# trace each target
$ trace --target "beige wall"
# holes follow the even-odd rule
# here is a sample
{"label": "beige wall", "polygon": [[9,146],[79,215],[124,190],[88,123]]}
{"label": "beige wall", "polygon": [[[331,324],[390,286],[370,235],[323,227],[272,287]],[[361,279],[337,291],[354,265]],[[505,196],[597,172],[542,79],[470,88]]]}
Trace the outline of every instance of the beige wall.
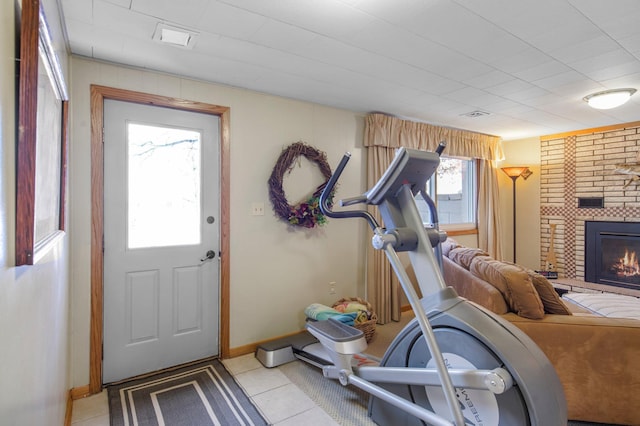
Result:
{"label": "beige wall", "polygon": [[[498,164],[498,168],[510,166],[527,166],[534,172],[528,179],[518,178],[516,182],[516,259],[517,263],[532,269],[540,269],[540,145],[539,138],[532,138],[502,142],[506,159]],[[513,186],[512,181],[503,171],[498,171],[501,207],[501,221],[503,232],[503,252],[506,260],[513,260]]]}
{"label": "beige wall", "polygon": [[[73,386],[88,385],[89,365],[90,272],[90,141],[89,86],[96,84],[215,104],[230,107],[231,197],[230,265],[231,309],[230,327],[231,349],[300,330],[304,325],[303,308],[314,302],[329,304],[344,296],[364,296],[364,250],[366,223],[356,220],[330,220],[326,226],[315,230],[293,229],[274,216],[269,198],[267,181],[282,149],[301,139],[327,153],[328,161],[333,169],[347,150],[352,156],[338,188],[337,198],[362,194],[365,174],[361,144],[364,117],[355,113],[234,88],[76,58],[72,62],[72,123],[70,155],[72,276],[73,295],[72,326]],[[294,170],[293,176],[285,177],[284,189],[291,204],[312,191],[321,180],[310,186],[314,179],[307,175],[312,165]],[[266,215],[251,216],[251,202],[265,202]],[[337,282],[337,294],[329,295],[330,281]]]}
{"label": "beige wall", "polygon": [[[67,397],[70,386],[69,375],[68,315],[69,311],[68,237],[64,238],[48,255],[34,266],[14,267],[15,201],[15,171],[16,122],[15,105],[14,5],[14,1],[2,1],[0,5],[0,27],[4,30],[0,41],[0,168],[1,172],[0,185],[0,334],[2,341],[0,352],[0,422],[4,425],[61,425],[64,421]],[[61,34],[55,1],[45,1],[44,5],[54,38]],[[63,43],[55,43],[64,69],[67,69],[65,52],[59,48]]]}

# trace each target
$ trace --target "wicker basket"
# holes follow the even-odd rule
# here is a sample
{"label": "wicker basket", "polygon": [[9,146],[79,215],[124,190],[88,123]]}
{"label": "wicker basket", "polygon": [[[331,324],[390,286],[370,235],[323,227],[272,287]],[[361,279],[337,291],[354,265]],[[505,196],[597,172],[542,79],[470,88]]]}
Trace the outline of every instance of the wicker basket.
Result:
{"label": "wicker basket", "polygon": [[344,303],[351,302],[355,302],[366,306],[368,311],[371,312],[371,319],[365,322],[353,325],[355,328],[363,332],[365,336],[367,343],[369,343],[373,337],[376,330],[377,316],[373,310],[372,305],[368,302],[362,299],[355,297],[349,298],[343,298],[335,302],[332,306],[334,308],[339,305]]}

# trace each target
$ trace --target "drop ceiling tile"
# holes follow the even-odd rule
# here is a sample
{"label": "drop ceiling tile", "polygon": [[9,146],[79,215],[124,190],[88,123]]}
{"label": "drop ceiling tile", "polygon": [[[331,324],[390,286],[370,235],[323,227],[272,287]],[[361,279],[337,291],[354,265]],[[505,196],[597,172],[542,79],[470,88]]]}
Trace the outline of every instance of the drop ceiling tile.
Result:
{"label": "drop ceiling tile", "polygon": [[405,66],[402,73],[395,74],[398,78],[402,79],[406,78],[409,86],[426,93],[437,95],[442,95],[458,89],[464,87],[464,84],[455,80],[449,79],[424,70],[417,70],[412,67],[406,68]]}
{"label": "drop ceiling tile", "polygon": [[619,48],[603,54],[579,61],[568,64],[577,71],[587,76],[596,80],[606,80],[615,78],[640,71],[640,61],[623,49]]}
{"label": "drop ceiling tile", "polygon": [[606,53],[612,50],[616,50],[620,48],[619,44],[609,36],[603,33],[601,33],[594,38],[583,40],[571,45],[565,45],[556,49],[551,50],[548,54],[558,60],[567,63],[575,62],[583,60]]}
{"label": "drop ceiling tile", "polygon": [[486,92],[486,91],[467,86],[458,90],[444,94],[444,97],[464,104],[475,105],[482,103],[481,99],[490,97],[491,95]]}
{"label": "drop ceiling tile", "polygon": [[503,83],[487,88],[486,90],[491,93],[498,96],[508,97],[509,94],[521,92],[535,87],[531,84],[519,79],[511,79],[513,80]]}
{"label": "drop ceiling tile", "polygon": [[249,41],[279,50],[291,50],[298,53],[306,45],[321,36],[316,33],[307,30],[290,24],[268,18],[264,24],[248,37]]}
{"label": "drop ceiling tile", "polygon": [[397,25],[403,25],[408,21],[414,19],[417,14],[433,7],[443,0],[403,0],[400,8],[397,3],[386,0],[369,0],[361,1],[357,0],[353,4],[354,7],[379,19]]}
{"label": "drop ceiling tile", "polygon": [[635,60],[625,63],[621,63],[610,66],[602,67],[604,68],[585,74],[596,81],[607,81],[624,77],[628,75],[634,74],[634,75],[640,72],[640,61]]}
{"label": "drop ceiling tile", "polygon": [[513,75],[523,80],[528,81],[536,82],[547,78],[551,78],[557,75],[565,73],[572,70],[568,66],[556,60],[552,60],[550,61],[538,64],[525,69],[513,72]]}
{"label": "drop ceiling tile", "polygon": [[[492,63],[504,56],[514,55],[527,48],[527,44],[504,29],[451,1],[442,1],[421,14],[417,14],[412,22],[406,24],[412,31],[427,39],[434,41],[457,52],[485,63]],[[451,22],[451,16],[455,16],[455,22]]]}
{"label": "drop ceiling tile", "polygon": [[[448,112],[456,110],[463,110],[467,107],[459,102],[440,97],[427,93],[415,93],[413,97],[406,99],[407,105],[414,105],[417,111],[433,112],[435,111]],[[416,117],[420,117],[419,113]]]}
{"label": "drop ceiling tile", "polygon": [[603,80],[602,83],[605,87],[612,87],[610,88],[619,87],[617,88],[624,87],[632,87],[637,88],[640,92],[640,72],[636,72],[638,73],[633,73],[625,75],[624,76],[608,80]]}
{"label": "drop ceiling tile", "polygon": [[[93,46],[93,57],[101,60],[141,67],[145,64],[140,60],[140,56],[134,58],[129,55],[123,55],[124,41],[121,42],[111,43],[107,45]],[[134,62],[131,62],[132,58]]]}
{"label": "drop ceiling tile", "polygon": [[560,73],[543,78],[533,80],[532,83],[537,86],[548,90],[553,91],[559,87],[565,86],[574,82],[579,81],[585,80],[585,76],[577,71],[571,69],[568,70]]}
{"label": "drop ceiling tile", "polygon": [[[257,90],[262,92],[266,92],[263,87],[256,83],[264,75],[273,71],[252,64],[242,63],[224,58],[214,57],[207,57],[197,62],[198,68],[195,69],[194,78],[204,81],[213,81],[217,83],[244,88]],[[186,66],[193,67],[194,63],[187,63]]]}
{"label": "drop ceiling tile", "polygon": [[321,34],[337,38],[348,37],[356,33],[363,27],[376,20],[374,17],[337,0],[280,0],[276,2],[249,0],[223,0],[222,3],[259,14]]}
{"label": "drop ceiling tile", "polygon": [[349,40],[350,44],[385,57],[389,57],[412,66],[427,70],[444,77],[456,80],[467,78],[476,74],[490,71],[491,67],[462,54],[449,50],[442,46],[411,33],[385,23],[377,25],[370,25],[363,29],[356,35]]}
{"label": "drop ceiling tile", "polygon": [[430,46],[429,50],[424,52],[424,54],[416,55],[411,64],[430,71],[444,77],[456,80],[462,81],[473,78],[479,75],[486,74],[494,69],[490,66],[474,59],[450,50],[436,46]]}
{"label": "drop ceiling tile", "polygon": [[406,62],[406,60],[428,52],[435,44],[425,40],[409,32],[402,30],[395,26],[385,22],[374,22],[360,29],[357,33],[350,37],[348,43],[352,45],[380,55],[394,58]]}
{"label": "drop ceiling tile", "polygon": [[492,113],[502,113],[502,112],[513,108],[517,108],[521,106],[521,104],[511,100],[504,98],[498,97],[496,101],[486,105],[485,109]]}
{"label": "drop ceiling tile", "polygon": [[546,31],[542,31],[529,39],[531,45],[543,52],[550,52],[559,49],[567,48],[578,44],[585,40],[595,39],[602,36],[603,32],[590,21],[583,17],[580,19],[568,20],[561,25],[551,28]]}
{"label": "drop ceiling tile", "polygon": [[466,86],[459,82],[413,66],[409,66],[393,59],[383,58],[379,58],[375,63],[370,66],[364,62],[357,63],[355,67],[350,67],[349,69],[379,78],[387,81],[391,81],[395,82],[401,86],[436,95],[441,94],[448,93]]}
{"label": "drop ceiling tile", "polygon": [[328,79],[335,76],[335,73],[339,68],[331,64],[323,63],[307,58],[240,40],[221,37],[219,41],[213,41],[206,54],[243,64],[255,66],[259,66],[263,68],[281,72],[285,74],[300,75],[307,74],[310,79]]}
{"label": "drop ceiling tile", "polygon": [[536,123],[558,127],[562,127],[567,120],[554,114],[545,111],[535,109],[525,113],[524,118],[529,121]]}
{"label": "drop ceiling tile", "polygon": [[[637,109],[638,107],[636,104],[635,108],[630,108],[632,107],[627,108],[623,107],[613,110],[611,116],[615,121],[617,123],[624,123],[638,121]],[[634,158],[635,156],[635,149],[634,151]]]}
{"label": "drop ceiling tile", "polygon": [[561,103],[563,103],[566,101],[562,97],[556,94],[552,93],[546,93],[540,96],[527,99],[527,100],[523,102],[527,105],[534,107],[542,107],[546,108],[550,105]]}
{"label": "drop ceiling tile", "polygon": [[489,72],[475,75],[467,79],[462,80],[462,82],[468,85],[479,89],[483,89],[505,83],[514,79],[515,78],[511,75],[499,70],[492,69]]}
{"label": "drop ceiling tile", "polygon": [[616,38],[623,38],[633,34],[637,34],[640,30],[637,25],[640,14],[640,2],[633,0],[622,0],[614,2],[608,2],[596,0],[569,0],[570,3],[597,25],[610,35]]}
{"label": "drop ceiling tile", "polygon": [[534,67],[553,62],[553,58],[541,51],[535,48],[530,47],[515,54],[503,57],[494,61],[492,65],[496,68],[506,73],[513,74],[520,72],[526,71]]}
{"label": "drop ceiling tile", "polygon": [[146,0],[132,0],[131,10],[136,12],[153,18],[158,21],[183,25],[190,26],[194,25],[205,12],[208,6],[209,0],[190,0],[170,1]]}
{"label": "drop ceiling tile", "polygon": [[[464,47],[473,42],[471,36],[484,38],[484,34],[479,30],[484,30],[488,31],[491,24],[474,13],[449,0],[444,0],[432,4],[431,7],[413,15],[409,20],[403,22],[403,27],[414,33],[432,41],[455,48]],[[455,23],[447,18],[455,15]]]}
{"label": "drop ceiling tile", "polygon": [[517,37],[525,40],[562,25],[568,20],[579,19],[585,19],[572,6],[563,1],[551,0],[526,1],[517,3],[507,0],[484,0],[480,2],[476,0],[453,0],[458,4],[472,11],[487,20],[499,26]]}
{"label": "drop ceiling tile", "polygon": [[637,58],[640,59],[640,33],[635,35],[631,36],[620,39],[618,41],[620,45],[632,54]]}
{"label": "drop ceiling tile", "polygon": [[378,55],[374,53],[319,35],[317,38],[306,44],[304,48],[298,49],[299,55],[313,61],[329,64],[368,76],[395,83],[408,88],[412,88],[433,93],[444,93],[461,88],[462,84],[416,67],[409,66],[396,60]]}
{"label": "drop ceiling tile", "polygon": [[[125,37],[132,37],[140,39],[151,40],[157,24],[158,19],[101,1],[94,2],[94,24],[98,27],[110,30],[112,34],[119,34]],[[100,37],[99,40],[104,46],[110,42],[109,37]]]}
{"label": "drop ceiling tile", "polygon": [[130,8],[133,0],[103,0],[105,1],[112,4],[129,9]]}
{"label": "drop ceiling tile", "polygon": [[297,54],[308,59],[320,62],[334,65],[349,69],[360,70],[366,73],[379,61],[387,59],[382,58],[378,55],[345,43],[328,37],[319,36],[314,39],[302,47],[294,50]]}
{"label": "drop ceiling tile", "polygon": [[516,117],[523,116],[536,109],[532,107],[526,105],[518,104],[514,105],[514,106],[500,110],[500,114],[504,116]]}
{"label": "drop ceiling tile", "polygon": [[200,14],[194,18],[190,18],[189,21],[197,23],[195,28],[212,33],[237,38],[249,38],[254,34],[270,20],[262,15],[252,13],[248,13],[241,9],[217,2],[208,2],[208,4]]}
{"label": "drop ceiling tile", "polygon": [[67,17],[66,22],[70,48],[72,53],[75,54],[88,57],[92,57],[93,43],[93,38],[95,31],[92,25],[83,21]]}
{"label": "drop ceiling tile", "polygon": [[606,88],[601,84],[585,77],[585,78],[554,87],[552,90],[554,94],[561,96],[567,99],[581,99],[590,93],[603,90]]}
{"label": "drop ceiling tile", "polygon": [[401,86],[393,82],[384,81],[376,78],[362,75],[358,73],[350,72],[346,70],[337,70],[339,78],[334,79],[334,85],[337,80],[340,86],[348,93],[357,93],[356,98],[363,98],[372,100],[389,99],[393,98],[402,101],[415,97],[415,90]]}
{"label": "drop ceiling tile", "polygon": [[93,2],[89,2],[84,0],[61,0],[64,12],[64,16],[65,20],[71,20],[88,23],[92,23],[93,17]]}
{"label": "drop ceiling tile", "polygon": [[510,93],[503,95],[507,98],[519,102],[527,104],[529,100],[539,99],[540,98],[549,95],[549,92],[544,89],[537,87],[530,87],[523,90]]}

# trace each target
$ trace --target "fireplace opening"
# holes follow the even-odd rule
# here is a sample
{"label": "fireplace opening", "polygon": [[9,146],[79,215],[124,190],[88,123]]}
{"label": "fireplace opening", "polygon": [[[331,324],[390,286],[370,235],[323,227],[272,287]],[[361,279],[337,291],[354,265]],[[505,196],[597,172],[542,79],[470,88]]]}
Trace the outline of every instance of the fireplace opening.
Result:
{"label": "fireplace opening", "polygon": [[585,225],[585,281],[640,290],[640,223],[628,222],[613,222],[587,221]]}

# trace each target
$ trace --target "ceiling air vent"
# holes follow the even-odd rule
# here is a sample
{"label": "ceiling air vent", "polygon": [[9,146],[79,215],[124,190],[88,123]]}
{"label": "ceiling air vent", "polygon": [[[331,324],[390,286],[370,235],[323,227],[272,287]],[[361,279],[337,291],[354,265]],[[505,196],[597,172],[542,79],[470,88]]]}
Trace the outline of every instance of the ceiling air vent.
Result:
{"label": "ceiling air vent", "polygon": [[199,36],[197,32],[159,22],[156,26],[156,28],[152,38],[156,41],[176,47],[191,49],[193,48]]}
{"label": "ceiling air vent", "polygon": [[467,113],[461,114],[461,116],[472,118],[476,118],[484,116],[490,115],[491,113],[484,111],[479,110],[475,110]]}

